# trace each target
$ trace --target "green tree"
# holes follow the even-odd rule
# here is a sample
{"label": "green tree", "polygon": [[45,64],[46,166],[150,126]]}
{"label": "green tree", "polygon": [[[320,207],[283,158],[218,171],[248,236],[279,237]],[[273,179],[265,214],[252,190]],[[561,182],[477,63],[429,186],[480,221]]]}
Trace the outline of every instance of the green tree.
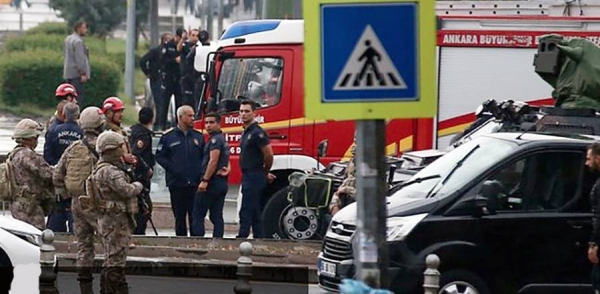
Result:
{"label": "green tree", "polygon": [[125,20],[126,14],[126,3],[121,0],[50,0],[50,7],[56,10],[60,11],[60,16],[66,20],[71,27],[79,20],[86,20],[90,33],[103,37],[106,36]]}
{"label": "green tree", "polygon": [[[122,0],[50,0],[50,6],[54,9],[60,11],[60,16],[64,18],[71,27],[79,20],[84,19],[88,24],[90,33],[103,37],[107,36],[111,32],[118,26],[126,20],[127,10],[127,2]],[[149,1],[145,0],[136,0],[136,29],[139,33],[142,28],[142,24],[147,23],[149,11]]]}

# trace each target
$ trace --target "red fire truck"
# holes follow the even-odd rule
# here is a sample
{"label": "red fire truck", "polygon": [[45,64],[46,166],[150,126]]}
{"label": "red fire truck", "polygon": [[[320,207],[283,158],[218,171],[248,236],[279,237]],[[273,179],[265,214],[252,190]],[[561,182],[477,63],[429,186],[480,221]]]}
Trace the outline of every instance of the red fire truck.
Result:
{"label": "red fire truck", "polygon": [[[354,121],[309,120],[304,116],[303,52],[304,30],[303,20],[255,20],[238,22],[231,25],[213,47],[214,52],[203,56],[197,55],[196,69],[208,72],[208,86],[201,99],[222,113],[222,127],[230,147],[232,169],[230,184],[240,184],[240,174],[238,159],[242,124],[237,111],[240,98],[252,99],[260,104],[257,120],[269,135],[275,155],[272,171],[278,178],[265,194],[264,204],[273,193],[286,186],[288,175],[295,171],[324,167],[328,163],[349,157],[353,145]],[[395,119],[387,121],[386,140],[388,155],[397,155],[407,151],[446,147],[451,137],[468,126],[474,119],[473,111],[486,99],[491,98],[502,100],[510,98],[534,104],[551,104],[551,87],[535,74],[532,63],[539,36],[554,32],[569,36],[585,37],[597,42],[600,35],[600,18],[586,17],[557,17],[542,15],[497,16],[490,13],[484,16],[454,16],[451,9],[438,5],[439,24],[437,53],[438,77],[438,91],[438,116],[428,119]],[[325,157],[317,159],[317,144],[328,139],[328,151]],[[194,127],[202,129],[203,123],[199,119]],[[541,11],[549,8],[540,6]],[[207,54],[199,50],[197,54]]]}

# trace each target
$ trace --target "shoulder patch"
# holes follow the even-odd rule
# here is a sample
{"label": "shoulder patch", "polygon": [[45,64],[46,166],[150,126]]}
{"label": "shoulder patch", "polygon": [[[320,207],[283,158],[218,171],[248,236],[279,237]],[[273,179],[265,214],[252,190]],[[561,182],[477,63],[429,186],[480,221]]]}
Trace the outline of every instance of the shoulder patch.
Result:
{"label": "shoulder patch", "polygon": [[136,146],[140,149],[144,148],[144,144],[143,140],[139,139],[141,140],[139,140],[136,142]]}
{"label": "shoulder patch", "polygon": [[216,144],[217,143],[217,139],[216,138],[212,138],[211,141],[212,144]]}
{"label": "shoulder patch", "polygon": [[264,132],[261,132],[258,134],[259,138],[264,138]]}
{"label": "shoulder patch", "polygon": [[199,146],[200,144],[199,140],[196,138],[194,138],[193,141],[196,146]]}

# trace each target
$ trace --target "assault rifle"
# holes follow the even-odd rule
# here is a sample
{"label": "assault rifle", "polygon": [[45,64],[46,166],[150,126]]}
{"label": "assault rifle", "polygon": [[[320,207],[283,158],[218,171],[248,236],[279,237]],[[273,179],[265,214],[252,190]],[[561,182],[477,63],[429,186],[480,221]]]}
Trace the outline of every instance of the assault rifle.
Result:
{"label": "assault rifle", "polygon": [[[145,193],[149,193],[149,189],[144,186],[144,187],[141,193],[137,195],[138,205],[140,208],[140,212],[148,214],[148,219],[151,225],[156,236],[158,236],[158,233],[151,216],[149,213],[149,206],[144,197]],[[143,185],[148,179],[141,177],[136,176],[133,168],[131,165],[122,163],[117,165],[118,168],[126,173],[132,182],[137,181],[141,182]]]}

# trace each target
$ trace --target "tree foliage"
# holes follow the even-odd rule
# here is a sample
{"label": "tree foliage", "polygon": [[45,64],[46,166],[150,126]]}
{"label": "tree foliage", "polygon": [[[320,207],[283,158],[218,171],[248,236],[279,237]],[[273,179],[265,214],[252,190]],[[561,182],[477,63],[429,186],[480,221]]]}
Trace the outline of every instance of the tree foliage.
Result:
{"label": "tree foliage", "polygon": [[[122,23],[126,20],[127,10],[127,1],[119,0],[50,0],[50,7],[56,10],[60,11],[61,17],[65,19],[71,27],[79,20],[86,20],[90,33],[103,37],[106,36]],[[140,23],[146,23],[148,19],[149,7],[149,1],[145,0],[136,0],[136,26],[139,28]]]}

